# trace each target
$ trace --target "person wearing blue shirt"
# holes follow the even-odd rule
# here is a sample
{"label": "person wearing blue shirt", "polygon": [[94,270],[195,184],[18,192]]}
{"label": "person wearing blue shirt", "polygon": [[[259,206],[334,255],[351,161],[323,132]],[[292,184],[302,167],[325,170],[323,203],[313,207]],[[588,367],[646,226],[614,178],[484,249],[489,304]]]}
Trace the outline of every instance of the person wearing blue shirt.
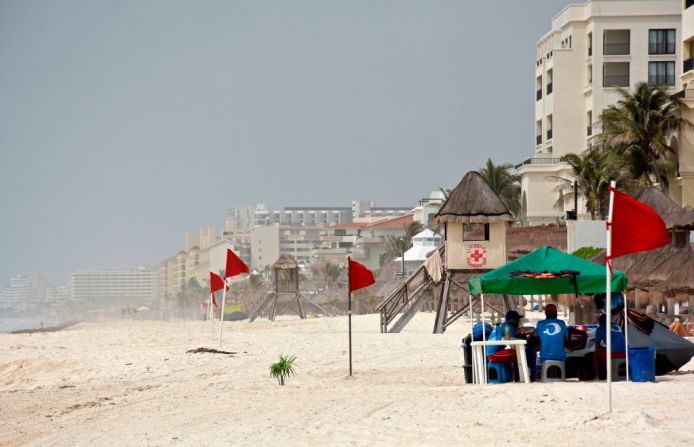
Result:
{"label": "person wearing blue shirt", "polygon": [[[598,327],[595,334],[595,344],[596,348],[594,358],[594,366],[599,378],[604,379],[606,375],[607,351],[606,353],[607,344],[606,340],[607,336],[607,331],[606,314],[601,314]],[[615,324],[611,324],[611,342],[612,358],[625,358],[626,346],[624,335],[619,326]]]}
{"label": "person wearing blue shirt", "polygon": [[[517,329],[520,323],[520,315],[515,311],[508,311],[505,317],[505,322],[496,326],[489,338],[489,340],[504,340],[508,334],[509,338],[517,338]],[[504,349],[504,346],[487,346],[487,356],[495,354]]]}
{"label": "person wearing blue shirt", "polygon": [[540,339],[540,363],[549,360],[564,361],[566,357],[565,350],[565,344],[568,337],[568,331],[565,323],[557,318],[557,308],[555,304],[548,304],[545,308],[546,319],[539,321],[536,327],[536,334]]}
{"label": "person wearing blue shirt", "polygon": [[[626,349],[625,337],[619,326],[615,324],[611,324],[611,347],[612,353],[624,353]],[[599,322],[599,327],[596,329],[595,340],[596,347],[600,347],[606,350],[607,346],[606,338],[606,314],[601,314]]]}

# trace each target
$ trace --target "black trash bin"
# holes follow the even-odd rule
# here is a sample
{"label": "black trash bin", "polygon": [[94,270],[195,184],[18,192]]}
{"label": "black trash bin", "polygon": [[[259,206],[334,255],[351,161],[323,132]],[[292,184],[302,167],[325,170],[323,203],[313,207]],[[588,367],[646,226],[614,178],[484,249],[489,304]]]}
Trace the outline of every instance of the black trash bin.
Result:
{"label": "black trash bin", "polygon": [[471,334],[462,339],[462,343],[461,347],[463,351],[464,363],[463,362],[464,375],[466,383],[471,384],[473,383],[472,364],[472,352],[471,343],[472,339]]}

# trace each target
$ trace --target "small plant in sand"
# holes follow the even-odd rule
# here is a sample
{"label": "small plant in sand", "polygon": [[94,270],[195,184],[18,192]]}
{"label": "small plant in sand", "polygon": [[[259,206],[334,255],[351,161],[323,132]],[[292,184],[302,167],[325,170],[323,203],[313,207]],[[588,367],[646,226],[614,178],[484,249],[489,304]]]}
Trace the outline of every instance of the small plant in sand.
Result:
{"label": "small plant in sand", "polygon": [[278,380],[279,385],[284,385],[285,380],[291,376],[296,375],[295,369],[293,364],[295,360],[296,356],[286,356],[280,355],[279,361],[275,363],[270,366],[270,376]]}

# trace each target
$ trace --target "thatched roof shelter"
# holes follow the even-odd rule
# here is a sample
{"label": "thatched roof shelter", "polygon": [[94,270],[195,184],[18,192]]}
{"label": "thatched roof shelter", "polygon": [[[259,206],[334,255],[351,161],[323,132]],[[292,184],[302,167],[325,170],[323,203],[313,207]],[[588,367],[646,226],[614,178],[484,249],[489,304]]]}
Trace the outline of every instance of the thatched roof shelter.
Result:
{"label": "thatched roof shelter", "polygon": [[434,218],[434,224],[440,224],[448,222],[469,223],[513,222],[514,218],[504,203],[490,187],[481,175],[475,171],[470,171],[463,178],[450,195]]}
{"label": "thatched roof shelter", "polygon": [[662,217],[665,222],[668,229],[681,230],[689,231],[694,230],[694,209],[690,207],[682,207],[672,200],[658,188],[651,186],[641,191],[635,195],[636,199],[652,208]]}
{"label": "thatched roof shelter", "polygon": [[506,249],[509,260],[513,260],[523,256],[543,246],[551,246],[566,252],[567,242],[567,231],[566,226],[551,224],[551,225],[516,227],[507,228],[506,233]]}
{"label": "thatched roof shelter", "polygon": [[273,265],[273,269],[287,270],[299,268],[296,262],[290,255],[286,254],[282,254],[278,259]]}
{"label": "thatched roof shelter", "polygon": [[[680,247],[669,245],[656,249],[620,257],[613,260],[613,267],[626,273],[629,280],[629,289],[637,289],[663,293],[670,296],[680,293],[694,293],[694,250],[691,245]],[[592,260],[604,265],[605,253],[603,252]]]}

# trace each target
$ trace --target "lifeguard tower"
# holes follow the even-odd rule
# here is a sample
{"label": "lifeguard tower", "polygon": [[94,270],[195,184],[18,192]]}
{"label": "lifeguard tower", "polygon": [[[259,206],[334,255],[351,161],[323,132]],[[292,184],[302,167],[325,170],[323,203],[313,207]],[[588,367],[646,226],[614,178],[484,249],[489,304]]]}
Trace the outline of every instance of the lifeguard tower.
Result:
{"label": "lifeguard tower", "polygon": [[[479,173],[472,171],[467,173],[453,191],[435,216],[433,222],[444,227],[444,244],[428,256],[440,256],[441,263],[428,263],[430,268],[438,264],[442,267],[438,273],[428,271],[426,262],[402,285],[383,301],[377,308],[381,313],[381,332],[400,332],[416,313],[426,305],[427,301],[432,302],[436,315],[433,333],[441,333],[469,309],[470,303],[474,306],[477,300],[463,300],[453,309],[450,302],[453,296],[467,295],[466,280],[503,265],[507,263],[506,242],[506,226],[515,220],[504,203],[490,187]],[[487,305],[501,314],[500,309]],[[432,277],[432,272],[434,277],[441,277],[437,282]]]}
{"label": "lifeguard tower", "polygon": [[[286,254],[282,254],[272,267],[273,273],[273,281],[258,297],[251,305],[248,312],[250,321],[254,321],[257,317],[265,315],[270,321],[274,321],[276,315],[288,308],[292,308],[297,313],[301,319],[306,319],[306,314],[302,300],[306,300],[325,313],[323,308],[311,300],[300,290],[299,277],[299,267],[295,260],[290,256]],[[278,310],[278,305],[283,306]]]}

